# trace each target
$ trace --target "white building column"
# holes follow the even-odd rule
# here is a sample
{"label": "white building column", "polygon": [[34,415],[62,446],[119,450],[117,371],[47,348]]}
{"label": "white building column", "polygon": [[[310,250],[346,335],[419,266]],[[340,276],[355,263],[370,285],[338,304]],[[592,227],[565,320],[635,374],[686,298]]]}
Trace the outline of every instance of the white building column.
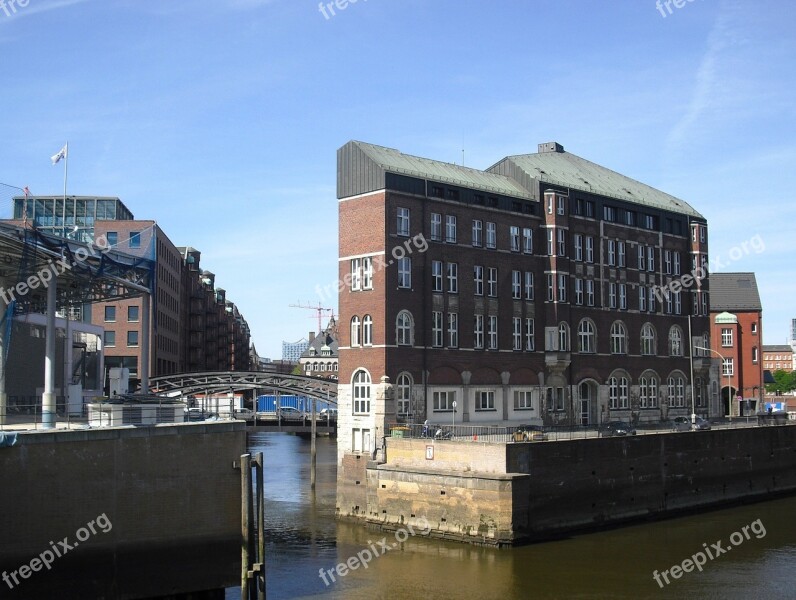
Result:
{"label": "white building column", "polygon": [[42,399],[42,425],[44,429],[50,429],[55,427],[56,413],[56,401],[54,387],[55,380],[56,332],[56,302],[57,280],[48,281],[47,292],[47,303],[45,351],[44,389]]}
{"label": "white building column", "polygon": [[149,388],[150,347],[150,333],[151,315],[150,310],[151,294],[147,293],[142,295],[142,316],[141,323],[142,327],[141,336],[141,363],[139,367],[141,386],[141,394],[149,394]]}

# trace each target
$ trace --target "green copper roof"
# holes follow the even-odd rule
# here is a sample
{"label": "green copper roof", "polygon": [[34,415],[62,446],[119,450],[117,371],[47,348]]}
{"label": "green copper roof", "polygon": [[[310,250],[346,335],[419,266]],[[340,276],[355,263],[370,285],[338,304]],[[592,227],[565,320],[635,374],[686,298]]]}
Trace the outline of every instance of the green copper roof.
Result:
{"label": "green copper roof", "polygon": [[[559,151],[546,151],[533,154],[516,155],[507,157],[488,170],[493,170],[505,161],[510,161],[530,177],[546,183],[572,188],[633,203],[703,218],[698,212],[685,201],[563,150],[561,146],[555,144]],[[544,144],[541,146],[552,146],[553,144]]]}

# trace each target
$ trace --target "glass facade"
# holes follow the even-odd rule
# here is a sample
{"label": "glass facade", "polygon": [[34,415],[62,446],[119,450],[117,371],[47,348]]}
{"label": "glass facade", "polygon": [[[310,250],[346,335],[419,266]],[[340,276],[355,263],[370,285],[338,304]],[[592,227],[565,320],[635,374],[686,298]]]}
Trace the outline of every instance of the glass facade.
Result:
{"label": "glass facade", "polygon": [[133,215],[118,198],[67,197],[64,201],[62,197],[45,198],[41,197],[15,197],[14,202],[14,219],[21,220],[25,218],[36,226],[41,232],[86,243],[92,242],[94,237],[94,224],[96,220],[133,220]]}

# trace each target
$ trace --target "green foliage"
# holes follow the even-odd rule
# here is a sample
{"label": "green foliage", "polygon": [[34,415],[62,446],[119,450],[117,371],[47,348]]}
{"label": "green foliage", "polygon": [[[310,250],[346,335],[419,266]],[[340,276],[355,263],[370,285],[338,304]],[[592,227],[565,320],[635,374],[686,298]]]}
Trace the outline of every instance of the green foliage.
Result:
{"label": "green foliage", "polygon": [[782,394],[796,389],[796,372],[788,372],[784,370],[775,370],[772,374],[776,383],[766,384],[766,392],[778,394]]}
{"label": "green foliage", "polygon": [[293,369],[291,372],[292,375],[303,375],[303,372],[300,364],[297,364]]}

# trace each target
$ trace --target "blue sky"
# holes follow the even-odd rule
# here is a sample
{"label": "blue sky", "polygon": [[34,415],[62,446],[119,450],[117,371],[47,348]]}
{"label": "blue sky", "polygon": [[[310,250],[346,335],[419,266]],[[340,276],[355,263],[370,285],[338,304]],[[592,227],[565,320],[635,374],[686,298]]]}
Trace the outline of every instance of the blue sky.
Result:
{"label": "blue sky", "polygon": [[[795,3],[783,0],[696,0],[657,10],[655,0],[577,1],[361,0],[324,17],[316,0],[30,0],[0,7],[0,182],[30,189],[33,194],[61,193],[63,171],[48,160],[69,140],[69,194],[119,196],[139,219],[156,219],[176,245],[191,245],[202,251],[202,262],[246,316],[260,355],[280,358],[282,340],[295,341],[315,327],[314,313],[288,307],[289,303],[322,301],[315,289],[335,283],[337,250],[336,149],[355,138],[446,162],[461,162],[484,169],[506,155],[536,151],[537,143],[556,140],[571,152],[687,200],[709,220],[711,253],[722,271],[755,271],[764,303],[764,343],[785,343],[796,310],[793,259],[796,64]],[[0,209],[8,215],[11,193],[0,186]]]}

